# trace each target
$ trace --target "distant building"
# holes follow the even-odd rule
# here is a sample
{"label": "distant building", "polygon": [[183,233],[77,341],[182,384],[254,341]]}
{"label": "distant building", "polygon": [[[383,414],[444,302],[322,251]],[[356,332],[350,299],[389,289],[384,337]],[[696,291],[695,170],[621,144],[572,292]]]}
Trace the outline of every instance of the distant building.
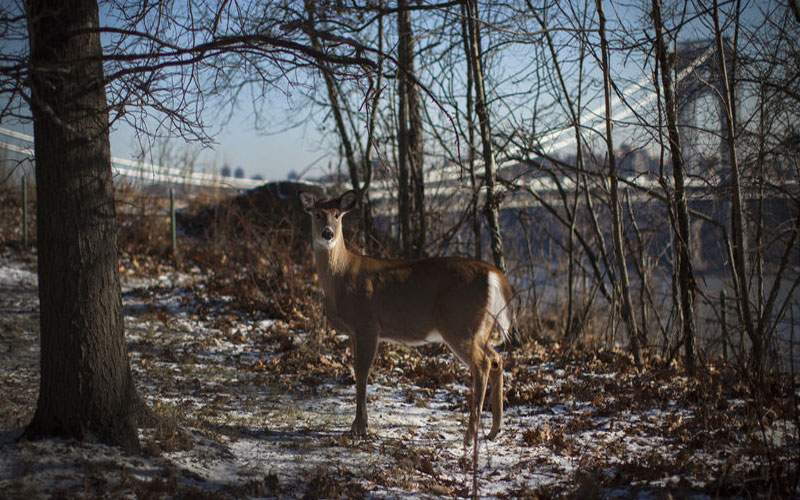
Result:
{"label": "distant building", "polygon": [[230,166],[226,165],[223,165],[222,170],[221,168],[220,175],[223,177],[230,177],[231,175],[231,170]]}
{"label": "distant building", "polygon": [[265,180],[263,179],[265,178],[261,175],[255,175],[251,177],[252,180],[261,181]]}
{"label": "distant building", "polygon": [[234,173],[234,177],[238,179],[242,179],[245,177],[245,173],[244,169],[240,166],[235,169]]}

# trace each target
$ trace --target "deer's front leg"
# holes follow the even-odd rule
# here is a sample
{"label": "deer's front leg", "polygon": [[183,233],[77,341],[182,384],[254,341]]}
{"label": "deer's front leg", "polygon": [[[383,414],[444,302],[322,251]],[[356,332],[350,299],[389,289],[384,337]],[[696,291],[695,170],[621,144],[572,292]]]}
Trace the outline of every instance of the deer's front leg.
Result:
{"label": "deer's front leg", "polygon": [[368,375],[376,353],[378,344],[378,339],[377,334],[370,331],[357,331],[353,337],[354,361],[354,367],[356,383],[356,416],[351,428],[352,434],[356,436],[366,436],[368,424],[366,402]]}

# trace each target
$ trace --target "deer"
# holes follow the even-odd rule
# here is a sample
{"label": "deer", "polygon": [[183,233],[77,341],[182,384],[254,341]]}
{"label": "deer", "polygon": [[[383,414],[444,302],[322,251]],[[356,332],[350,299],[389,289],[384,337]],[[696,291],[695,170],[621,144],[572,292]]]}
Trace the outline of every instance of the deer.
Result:
{"label": "deer", "polygon": [[512,288],[506,276],[496,267],[481,261],[458,257],[436,257],[410,261],[368,257],[349,250],[343,237],[342,218],[357,206],[360,197],[351,189],[337,198],[320,199],[308,192],[300,193],[302,207],[311,217],[311,237],[317,276],[324,295],[324,310],[331,326],[351,337],[356,388],[356,414],[350,430],[353,437],[367,436],[367,381],[380,342],[393,342],[414,346],[430,343],[445,343],[454,356],[469,368],[472,384],[469,421],[464,439],[465,448],[473,436],[476,440],[487,388],[491,384],[492,427],[487,439],[494,439],[500,431],[503,415],[503,360],[492,344],[510,340]]}

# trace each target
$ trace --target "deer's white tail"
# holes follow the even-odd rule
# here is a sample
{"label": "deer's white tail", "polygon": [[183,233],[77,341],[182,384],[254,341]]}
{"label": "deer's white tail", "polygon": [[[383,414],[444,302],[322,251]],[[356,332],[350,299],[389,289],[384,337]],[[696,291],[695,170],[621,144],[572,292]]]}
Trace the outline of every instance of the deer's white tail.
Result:
{"label": "deer's white tail", "polygon": [[511,329],[513,318],[511,307],[511,297],[507,296],[508,292],[503,286],[500,276],[495,272],[489,272],[488,277],[488,296],[487,311],[493,319],[495,326],[500,333],[503,342],[507,342],[511,340]]}

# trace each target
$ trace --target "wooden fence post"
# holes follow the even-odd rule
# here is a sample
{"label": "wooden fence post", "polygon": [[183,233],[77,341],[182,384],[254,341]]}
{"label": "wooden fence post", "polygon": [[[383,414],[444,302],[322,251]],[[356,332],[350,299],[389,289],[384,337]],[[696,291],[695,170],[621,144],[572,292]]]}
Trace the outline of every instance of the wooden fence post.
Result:
{"label": "wooden fence post", "polygon": [[723,288],[720,293],[721,311],[722,344],[723,352],[723,359],[727,364],[728,360],[728,354],[729,334],[727,326],[726,293]]}
{"label": "wooden fence post", "polygon": [[174,196],[174,192],[173,188],[169,188],[170,214],[170,225],[171,237],[172,251],[173,257],[177,257],[178,254],[177,249],[176,222],[175,203]]}
{"label": "wooden fence post", "polygon": [[27,248],[29,244],[28,237],[28,215],[27,184],[27,176],[23,175],[21,179],[22,211],[22,237],[23,247]]}

